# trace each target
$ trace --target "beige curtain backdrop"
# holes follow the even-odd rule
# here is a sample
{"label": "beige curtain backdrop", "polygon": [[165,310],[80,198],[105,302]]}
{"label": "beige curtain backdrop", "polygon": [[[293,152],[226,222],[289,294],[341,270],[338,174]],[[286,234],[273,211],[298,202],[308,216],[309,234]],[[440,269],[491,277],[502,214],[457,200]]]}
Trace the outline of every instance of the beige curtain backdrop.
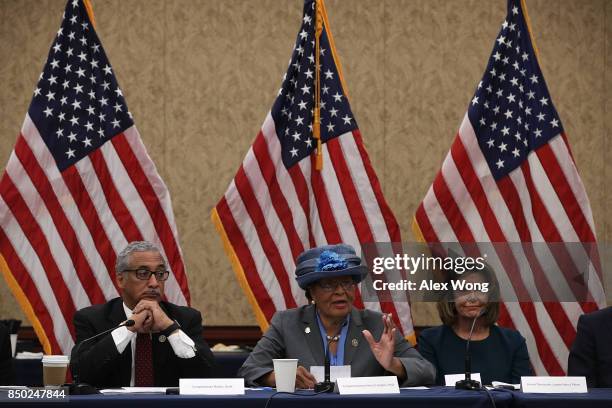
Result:
{"label": "beige curtain backdrop", "polygon": [[[208,214],[231,180],[271,106],[281,82],[301,22],[302,0],[92,0],[100,37],[149,152],[171,192],[182,248],[185,255],[193,305],[203,312],[206,324],[255,325],[253,314],[235,278]],[[326,4],[356,118],[388,201],[397,216],[404,237],[410,237],[410,221],[448,150],[483,71],[506,11],[506,0],[326,0]],[[612,124],[612,0],[527,0],[543,72],[570,142],[581,175],[589,195],[600,240],[609,242],[612,234],[611,190],[608,186],[612,171],[610,132]],[[60,23],[65,0],[0,0],[0,163],[3,168],[14,145],[39,74]],[[4,282],[0,280],[0,317],[24,317]],[[414,305],[416,324],[430,324],[438,322],[432,307]]]}

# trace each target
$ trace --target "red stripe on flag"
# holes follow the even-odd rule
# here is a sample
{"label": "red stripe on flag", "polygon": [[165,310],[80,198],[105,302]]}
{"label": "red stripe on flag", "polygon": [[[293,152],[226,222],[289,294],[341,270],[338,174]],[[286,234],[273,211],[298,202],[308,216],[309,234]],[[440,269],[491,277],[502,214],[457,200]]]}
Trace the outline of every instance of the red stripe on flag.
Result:
{"label": "red stripe on flag", "polygon": [[321,225],[328,244],[335,244],[342,243],[342,238],[334,216],[320,171],[316,170],[316,159],[315,154],[311,154],[310,158],[312,171],[311,172],[311,184],[313,193],[317,207]]}
{"label": "red stripe on flag", "polygon": [[288,271],[286,271],[279,251],[275,241],[272,237],[266,223],[266,218],[256,198],[251,185],[246,175],[243,165],[241,165],[235,177],[235,182],[237,190],[251,219],[256,231],[265,254],[273,270],[283,294],[285,303],[287,308],[292,308],[297,306],[292,294],[291,287],[288,276]]}
{"label": "red stripe on flag", "polygon": [[[600,280],[603,281],[603,275],[599,251],[597,246],[591,247],[589,243],[596,243],[595,231],[592,230],[588,221],[584,213],[581,211],[573,216],[568,216],[574,225],[574,229],[582,242],[586,242],[585,249],[592,256],[590,256]],[[555,184],[557,180],[557,175],[561,179],[567,182],[562,171],[556,172],[552,169],[548,176],[558,194],[562,189],[557,190]],[[576,162],[569,144],[566,133],[562,132],[561,136],[571,160],[577,170],[578,166]],[[594,302],[580,302],[582,308],[585,314],[599,309],[599,306]],[[573,209],[577,204],[577,198],[572,194],[568,194],[567,201]],[[542,164],[547,169],[548,160],[541,158]],[[579,220],[584,223],[582,228],[574,224]],[[566,205],[566,201],[563,201],[564,208]],[[555,162],[558,166],[558,162],[555,159]],[[566,207],[566,212],[570,214]],[[583,232],[588,230],[588,234]],[[561,187],[564,183],[561,181]],[[549,145],[545,146],[550,149]],[[574,204],[572,201],[576,201]]]}
{"label": "red stripe on flag", "polygon": [[[540,196],[535,187],[531,174],[531,171],[528,160],[521,165],[528,192],[529,191],[531,200],[532,210],[536,223],[546,242],[562,242],[562,239]],[[564,342],[568,348],[572,345],[576,332],[566,313],[558,303],[554,302],[543,302],[548,311]],[[576,276],[571,274],[567,269],[570,263],[573,264],[572,257],[565,251],[558,251],[563,249],[559,246],[555,252],[555,259],[566,280],[571,287],[572,278]],[[548,284],[548,280],[538,263],[537,268],[534,272],[534,276],[538,288],[551,294],[544,297],[545,300],[551,300],[556,298],[550,285]],[[536,259],[533,264],[537,263]],[[531,254],[535,258],[535,254]]]}
{"label": "red stripe on flag", "polygon": [[[349,213],[349,217],[351,220],[361,244],[375,242],[367,217],[361,203],[358,192],[356,188],[349,169],[346,163],[344,154],[338,138],[333,138],[326,143],[335,172],[338,179],[338,184],[340,188]],[[391,313],[400,329],[402,328],[397,311],[392,301],[380,302],[381,310],[386,313]],[[357,293],[359,295],[355,300],[355,305],[359,308],[363,307],[361,296]],[[390,293],[385,289],[382,293],[382,299],[392,299]],[[384,281],[386,281],[385,277],[381,274],[380,278]]]}
{"label": "red stripe on flag", "polygon": [[32,152],[23,137],[19,137],[14,149],[16,155],[22,164],[30,179],[48,210],[66,250],[70,257],[76,273],[88,297],[91,304],[101,303],[105,301],[105,297],[99,286],[96,278],[83,252],[78,239],[74,230],[67,218],[46,175],[33,155]]}
{"label": "red stripe on flag", "polygon": [[500,311],[499,317],[498,319],[498,323],[500,326],[507,327],[511,328],[516,330],[516,326],[513,321],[507,309],[506,305],[502,302],[499,303]]}
{"label": "red stripe on flag", "polygon": [[292,258],[296,259],[304,250],[302,242],[295,228],[293,221],[293,217],[287,201],[283,192],[279,185],[276,175],[276,170],[273,162],[269,154],[266,142],[262,133],[260,132],[255,139],[253,146],[253,152],[269,191],[271,202],[275,210],[287,236],[289,245],[292,252]]}
{"label": "red stripe on flag", "polygon": [[224,196],[219,202],[216,207],[219,217],[230,240],[242,267],[243,271],[255,298],[259,305],[267,320],[269,322],[276,310],[274,304],[261,279],[251,253],[241,231],[237,225]]}
{"label": "red stripe on flag", "polygon": [[[43,232],[38,223],[10,178],[6,172],[0,182],[0,193],[10,209],[15,219],[19,224],[24,234],[30,243],[33,249],[36,253],[46,273],[67,325],[71,321],[76,309],[65,281],[54,259]],[[74,338],[74,328],[69,325],[70,332]]]}
{"label": "red stripe on flag", "polygon": [[365,149],[363,140],[359,129],[355,129],[353,132],[355,143],[358,149],[367,175],[385,222],[391,242],[401,242],[401,235],[399,225],[388,204],[384,197],[380,183]]}
{"label": "red stripe on flag", "polygon": [[86,188],[75,166],[71,166],[61,173],[63,179],[74,200],[85,223],[90,233],[95,246],[100,256],[106,267],[108,273],[115,285],[115,265],[116,255],[109,239],[103,227],[96,209]]}
{"label": "red stripe on flag", "polygon": [[546,144],[539,148],[536,152],[551,184],[556,192],[559,199],[564,208],[568,218],[572,224],[579,239],[583,242],[596,242],[595,236],[589,225],[589,223],[578,202],[549,144]]}
{"label": "red stripe on flag", "polygon": [[[536,152],[543,167],[546,172],[552,186],[560,200],[579,240],[584,243],[584,248],[595,268],[596,271],[601,281],[602,277],[602,269],[598,250],[595,244],[596,240],[595,234],[591,229],[587,219],[580,206],[568,182],[550,145],[546,144],[539,148]],[[580,302],[582,309],[587,313],[598,309],[597,305],[593,302]],[[563,138],[565,141],[565,134]]]}
{"label": "red stripe on flag", "polygon": [[569,142],[567,136],[563,131],[561,134],[561,136],[563,141],[566,146],[567,150],[568,153],[570,158],[576,167],[577,170],[577,168],[574,156],[570,147]]}
{"label": "red stripe on flag", "polygon": [[510,177],[505,177],[497,181],[497,185],[503,199],[514,222],[515,228],[520,238],[521,242],[532,242],[532,239],[520,199],[517,191]]}
{"label": "red stripe on flag", "polygon": [[[527,161],[521,166],[528,189],[531,193],[532,209],[534,213],[541,215],[536,219],[539,229],[543,235],[544,241],[558,244],[549,246],[552,256],[558,267],[562,272],[568,285],[571,289],[576,299],[583,300],[587,298],[588,289],[583,282],[575,280],[583,276],[585,265],[576,265],[576,262],[568,251],[565,245],[578,245],[578,243],[573,243],[561,244],[563,239],[556,226],[536,188],[535,183],[531,175],[531,170]],[[547,145],[542,147],[549,147]],[[554,200],[556,198],[550,197]]]}
{"label": "red stripe on flag", "polygon": [[338,180],[338,184],[342,193],[352,223],[360,243],[370,243],[375,242],[367,217],[361,203],[358,191],[356,189],[340,145],[337,137],[326,142],[326,145]]}
{"label": "red stripe on flag", "polygon": [[185,272],[183,261],[176,241],[168,220],[147,175],[141,167],[124,134],[120,134],[113,137],[111,141],[135,188],[138,192],[152,220],[154,220],[153,224],[162,245],[168,261],[172,266],[173,271],[178,284],[185,297],[187,304],[190,304],[190,295],[187,278]]}
{"label": "red stripe on flag", "polygon": [[0,250],[11,271],[13,276],[26,296],[28,301],[32,307],[37,319],[39,320],[49,340],[53,353],[61,353],[62,351],[58,343],[53,330],[54,323],[52,318],[41,297],[39,292],[27,270],[25,268],[10,242],[3,229],[0,227]]}
{"label": "red stripe on flag", "polygon": [[490,241],[495,242],[506,242],[507,238],[498,222],[497,218],[488,201],[487,196],[481,183],[468,157],[467,152],[459,135],[458,134],[451,148],[451,156],[466,187],[477,209]]}
{"label": "red stripe on flag", "polygon": [[89,156],[94,170],[98,178],[110,210],[121,229],[125,237],[128,242],[137,241],[142,241],[143,237],[130,212],[127,208],[115,185],[114,181],[110,173],[106,162],[102,154],[100,149],[95,149]]}
{"label": "red stripe on flag", "polygon": [[459,242],[474,242],[474,237],[462,213],[449,190],[442,173],[440,170],[435,179],[433,185],[433,190],[440,207],[444,213]]}
{"label": "red stripe on flag", "polygon": [[488,241],[500,243],[495,248],[497,255],[500,260],[503,267],[510,280],[519,299],[523,299],[529,296],[518,270],[518,265],[510,247],[506,246],[499,246],[508,239],[503,232],[496,215],[490,205],[483,187],[470,161],[466,150],[460,137],[458,135],[451,148],[451,156],[466,187],[477,209],[488,236]]}
{"label": "red stripe on flag", "polygon": [[424,208],[423,201],[417,209],[415,217],[420,230],[423,235],[425,242],[431,243],[435,243],[440,242],[430,221]]}
{"label": "red stripe on flag", "polygon": [[307,181],[303,174],[299,165],[295,165],[288,169],[286,169],[293,183],[298,199],[307,219],[308,224],[309,244],[311,248],[316,246],[316,242],[315,240],[312,226],[310,202],[310,195]]}
{"label": "red stripe on flag", "polygon": [[[527,226],[527,222],[522,207],[519,194],[509,176],[497,181],[500,192],[505,201],[508,208],[515,208],[516,212],[511,212],[520,235],[522,242],[532,242],[532,238]],[[544,298],[554,298],[554,293],[546,277],[532,248],[528,245],[523,247],[532,271],[537,288]],[[569,338],[566,331],[569,322],[566,314],[558,303],[550,302],[545,302],[544,305],[549,314],[552,321],[565,343],[572,342],[576,332],[573,328],[569,333]],[[525,175],[528,190],[531,200],[533,214],[536,209],[545,211],[547,210],[538,208],[538,203],[539,197],[537,193],[529,183],[530,176]],[[540,326],[537,320],[527,319],[531,327],[535,337],[536,330],[540,331]],[[549,373],[553,373],[556,366],[545,364]],[[545,357],[540,354],[543,361],[551,361],[548,356]],[[539,344],[540,339],[535,338]],[[560,364],[555,360],[556,364]]]}
{"label": "red stripe on flag", "polygon": [[534,337],[540,359],[550,375],[565,375],[564,371],[553,353],[549,344],[541,330],[535,310],[534,304],[531,302],[520,302],[520,306],[526,319],[528,322]]}

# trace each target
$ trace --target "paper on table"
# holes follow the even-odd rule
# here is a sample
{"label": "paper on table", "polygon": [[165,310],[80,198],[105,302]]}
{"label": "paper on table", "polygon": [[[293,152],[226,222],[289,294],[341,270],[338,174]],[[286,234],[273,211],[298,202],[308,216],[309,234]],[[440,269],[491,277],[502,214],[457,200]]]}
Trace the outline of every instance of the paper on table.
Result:
{"label": "paper on table", "polygon": [[515,390],[519,390],[521,387],[521,385],[519,384],[514,384],[497,381],[492,381],[492,386],[494,387],[503,388],[506,386],[510,386],[514,387]]}
{"label": "paper on table", "polygon": [[99,391],[103,394],[135,394],[139,393],[160,394],[165,394],[168,387],[122,387],[124,388],[108,389],[103,389]]}
{"label": "paper on table", "polygon": [[[351,365],[344,365],[342,366],[330,366],[330,381],[335,382],[337,378],[351,378]],[[323,382],[324,378],[324,366],[310,366],[310,372],[315,378],[319,382]]]}

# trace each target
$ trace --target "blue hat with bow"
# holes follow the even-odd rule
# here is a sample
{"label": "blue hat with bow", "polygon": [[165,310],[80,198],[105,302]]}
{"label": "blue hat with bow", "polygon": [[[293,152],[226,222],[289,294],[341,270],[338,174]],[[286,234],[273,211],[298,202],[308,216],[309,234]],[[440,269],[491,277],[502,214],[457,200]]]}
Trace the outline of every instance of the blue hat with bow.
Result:
{"label": "blue hat with bow", "polygon": [[300,254],[297,259],[295,277],[300,288],[305,289],[313,283],[324,278],[331,278],[343,276],[352,276],[355,282],[360,282],[366,276],[367,270],[360,257],[356,255],[354,248],[346,244],[337,244],[335,245],[327,245],[309,249]]}

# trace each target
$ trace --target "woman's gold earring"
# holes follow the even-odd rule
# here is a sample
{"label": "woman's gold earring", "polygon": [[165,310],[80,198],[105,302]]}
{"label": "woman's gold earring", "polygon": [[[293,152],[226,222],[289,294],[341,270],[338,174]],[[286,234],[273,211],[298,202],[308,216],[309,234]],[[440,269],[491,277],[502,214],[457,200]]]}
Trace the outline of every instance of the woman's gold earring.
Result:
{"label": "woman's gold earring", "polygon": [[313,306],[315,304],[315,300],[311,300],[310,302]]}

